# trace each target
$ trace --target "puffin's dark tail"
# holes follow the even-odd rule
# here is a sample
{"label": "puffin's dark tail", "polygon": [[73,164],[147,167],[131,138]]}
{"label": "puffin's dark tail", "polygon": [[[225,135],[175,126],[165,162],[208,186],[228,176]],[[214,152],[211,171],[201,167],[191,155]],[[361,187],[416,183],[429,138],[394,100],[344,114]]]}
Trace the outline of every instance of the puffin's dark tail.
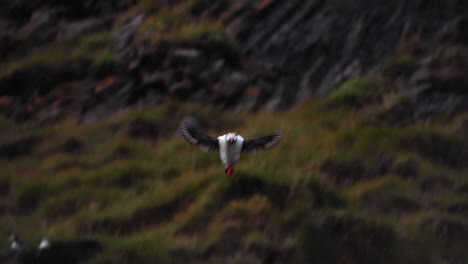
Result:
{"label": "puffin's dark tail", "polygon": [[227,166],[225,170],[226,175],[231,176],[233,174],[234,168],[231,164],[230,166]]}

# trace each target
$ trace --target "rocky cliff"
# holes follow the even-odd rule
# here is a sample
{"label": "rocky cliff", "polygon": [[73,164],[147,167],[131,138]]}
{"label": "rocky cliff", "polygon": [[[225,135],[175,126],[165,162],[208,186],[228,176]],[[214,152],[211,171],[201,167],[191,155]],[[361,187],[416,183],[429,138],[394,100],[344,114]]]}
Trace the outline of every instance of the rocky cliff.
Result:
{"label": "rocky cliff", "polygon": [[386,120],[403,124],[441,112],[449,115],[466,107],[468,22],[466,2],[454,0],[444,1],[400,0],[396,1],[342,0],[281,1],[277,0],[207,1],[144,1],[121,0],[117,1],[15,1],[2,1],[0,19],[0,111],[18,120],[34,119],[43,122],[56,120],[71,115],[83,121],[91,121],[117,111],[160,104],[171,98],[212,104],[225,108],[255,110],[275,110],[288,109],[309,98],[328,96],[348,79],[358,76],[386,79],[393,83],[389,89],[398,89],[407,100],[396,104],[384,116]]}

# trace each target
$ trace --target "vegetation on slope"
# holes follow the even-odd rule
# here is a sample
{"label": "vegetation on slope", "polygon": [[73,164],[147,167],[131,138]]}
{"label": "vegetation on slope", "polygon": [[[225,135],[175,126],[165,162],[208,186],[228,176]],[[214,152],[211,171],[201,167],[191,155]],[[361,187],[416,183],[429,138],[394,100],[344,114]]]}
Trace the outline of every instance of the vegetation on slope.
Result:
{"label": "vegetation on slope", "polygon": [[[154,108],[123,112],[95,123],[82,124],[73,119],[40,126],[33,123],[15,123],[0,117],[0,237],[6,237],[13,231],[20,233],[26,241],[36,243],[45,234],[53,241],[84,238],[97,239],[105,249],[91,260],[96,263],[223,263],[229,260],[235,263],[323,263],[462,263],[467,261],[468,213],[467,140],[463,137],[468,129],[467,115],[453,110],[442,119],[430,112],[437,107],[416,104],[426,93],[414,98],[404,94],[392,79],[409,77],[419,67],[417,54],[404,53],[383,66],[383,74],[392,80],[362,77],[350,79],[323,101],[310,101],[289,112],[265,113],[222,112],[210,107],[171,101]],[[208,1],[187,1],[171,6],[144,0],[117,19],[115,27],[119,28],[142,12],[145,16],[137,29],[131,45],[156,45],[164,43],[215,50],[221,47],[236,53],[235,45],[218,22],[192,16]],[[278,130],[285,130],[286,137],[275,149],[251,156],[243,155],[232,178],[225,175],[217,153],[204,153],[184,141],[177,133],[178,123],[188,115],[195,116],[209,134],[221,134],[233,130],[250,137]],[[109,34],[100,32],[45,46],[15,61],[6,61],[0,76],[24,68],[84,68],[119,63],[113,52]],[[421,82],[437,83],[423,91],[452,91],[457,96],[466,93],[462,60],[466,49],[453,47],[442,54]],[[441,58],[454,65],[451,72],[442,68]],[[413,119],[409,118],[417,107],[424,108]],[[0,240],[0,248],[8,247],[6,240]],[[460,81],[446,82],[455,75]]]}
{"label": "vegetation on slope", "polygon": [[105,64],[110,64],[117,63],[118,59],[113,53],[112,46],[108,33],[102,32],[83,36],[75,39],[55,42],[27,56],[10,62],[5,63],[0,71],[0,77],[20,69],[41,68],[66,68],[72,71],[84,71],[82,65],[91,66],[93,70],[97,70]]}
{"label": "vegetation on slope", "polygon": [[[98,123],[80,125],[68,119],[55,125],[36,127],[31,124],[18,125],[2,120],[2,149],[29,138],[35,138],[29,150],[12,157],[3,157],[0,163],[2,195],[0,234],[4,237],[12,231],[20,232],[27,241],[37,241],[46,234],[53,240],[89,237],[99,239],[106,249],[94,259],[95,263],[151,263],[155,261],[216,263],[229,258],[243,264],[271,258],[298,263],[321,261],[340,263],[346,259],[352,263],[365,261],[383,263],[425,261],[431,263],[467,259],[462,249],[464,238],[452,239],[451,229],[465,228],[466,181],[463,177],[464,162],[459,162],[464,151],[451,154],[454,146],[466,144],[452,136],[450,127],[442,128],[438,125],[417,124],[403,129],[367,124],[368,115],[374,111],[373,106],[350,111],[345,108],[330,109],[319,102],[310,102],[293,111],[273,114],[223,113],[211,108],[172,102],[156,108],[121,114]],[[177,133],[177,124],[187,115],[195,116],[212,135],[234,130],[249,137],[281,129],[287,134],[284,140],[275,150],[242,157],[233,177],[226,177],[216,153],[205,153],[186,143]],[[427,248],[437,249],[428,254]]]}

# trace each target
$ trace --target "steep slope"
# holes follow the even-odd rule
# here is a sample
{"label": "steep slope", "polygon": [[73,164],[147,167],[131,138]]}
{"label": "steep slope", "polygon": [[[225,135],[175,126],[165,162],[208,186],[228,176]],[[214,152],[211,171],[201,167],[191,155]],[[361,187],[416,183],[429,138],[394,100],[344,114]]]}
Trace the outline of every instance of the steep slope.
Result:
{"label": "steep slope", "polygon": [[[466,13],[468,7],[464,1],[420,1],[416,0],[382,1],[323,1],[234,1],[224,0],[213,3],[204,0],[188,1],[121,1],[58,2],[54,1],[5,1],[0,29],[2,33],[0,84],[4,88],[1,92],[1,111],[20,120],[33,118],[41,121],[56,120],[68,115],[76,116],[85,121],[105,116],[119,110],[140,106],[158,105],[172,98],[212,104],[226,108],[243,109],[287,109],[308,98],[328,95],[346,80],[356,76],[370,76],[394,63],[405,64],[409,72],[395,76],[400,79],[404,90],[421,91],[406,83],[422,76],[411,74],[422,67],[426,69],[436,61],[440,67],[455,67],[449,74],[459,71],[454,85],[466,87],[466,80],[460,84],[458,78],[466,73],[467,18]],[[443,100],[431,99],[427,107],[436,108],[445,104],[445,95],[442,91]],[[454,76],[442,76],[450,82]],[[462,55],[460,62],[452,60]]]}
{"label": "steep slope", "polygon": [[[468,139],[468,62],[466,1],[389,1],[285,1],[177,0],[165,1],[35,1],[17,0],[0,2],[0,238],[16,232],[33,247],[46,235],[57,246],[45,259],[32,249],[20,254],[9,251],[6,239],[0,239],[0,262],[32,261],[46,264],[50,259],[62,263],[425,263],[467,263],[468,213]],[[214,135],[234,130],[248,137],[284,129],[285,139],[272,151],[243,156],[233,177],[226,177],[216,153],[204,153],[184,141],[177,133],[177,124],[186,116],[196,117],[201,128]]]}
{"label": "steep slope", "polygon": [[[0,234],[5,237],[11,232],[16,231],[33,246],[46,234],[53,243],[69,243],[86,239],[98,242],[102,249],[93,258],[94,263],[305,263],[316,262],[339,263],[459,263],[468,260],[465,248],[467,242],[466,199],[467,142],[460,134],[460,121],[467,119],[465,114],[457,117],[455,122],[440,121],[395,128],[370,121],[381,107],[369,103],[361,104],[357,110],[339,95],[324,102],[310,102],[290,112],[278,114],[260,113],[256,114],[224,112],[221,119],[216,109],[178,103],[165,104],[159,108],[122,114],[95,124],[78,125],[73,119],[39,128],[33,125],[19,126],[3,119],[0,155],[2,200],[0,214]],[[208,133],[215,134],[235,130],[249,137],[280,129],[285,130],[286,138],[274,150],[243,156],[234,175],[227,178],[216,153],[205,153],[187,143],[176,133],[178,121],[188,115],[196,117]],[[338,90],[358,90],[362,80],[342,87]],[[6,241],[2,240],[1,247],[6,248]]]}

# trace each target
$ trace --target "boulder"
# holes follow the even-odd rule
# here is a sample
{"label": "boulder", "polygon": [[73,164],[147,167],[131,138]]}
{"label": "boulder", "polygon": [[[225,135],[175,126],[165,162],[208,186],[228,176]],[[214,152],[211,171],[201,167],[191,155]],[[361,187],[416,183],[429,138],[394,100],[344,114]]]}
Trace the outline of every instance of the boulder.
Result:
{"label": "boulder", "polygon": [[120,27],[113,31],[112,38],[115,45],[116,49],[122,53],[126,47],[127,45],[132,39],[138,27],[141,23],[145,17],[142,13],[129,21]]}
{"label": "boulder", "polygon": [[62,22],[58,27],[57,40],[64,40],[78,37],[79,36],[95,32],[103,31],[108,29],[112,26],[113,20],[113,16],[108,16],[110,17],[105,17],[91,18],[83,20],[67,22]]}

